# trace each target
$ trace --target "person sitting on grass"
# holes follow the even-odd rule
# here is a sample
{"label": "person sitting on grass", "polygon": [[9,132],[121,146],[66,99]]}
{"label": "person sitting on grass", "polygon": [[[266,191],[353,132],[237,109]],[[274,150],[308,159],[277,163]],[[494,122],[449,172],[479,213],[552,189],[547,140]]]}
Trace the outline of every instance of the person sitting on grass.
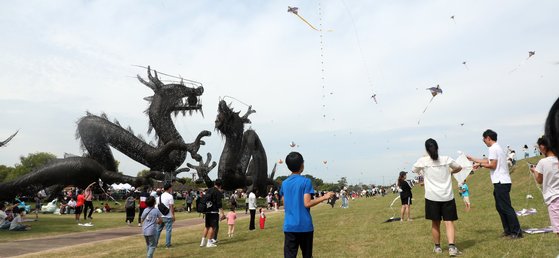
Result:
{"label": "person sitting on grass", "polygon": [[7,229],[9,228],[11,223],[10,222],[8,216],[5,212],[5,205],[4,203],[0,203],[0,229]]}
{"label": "person sitting on grass", "polygon": [[11,222],[9,230],[12,231],[23,231],[30,230],[31,228],[31,226],[23,224],[24,210],[25,209],[21,209],[18,207],[14,207],[13,209],[13,213],[16,214],[17,214]]}

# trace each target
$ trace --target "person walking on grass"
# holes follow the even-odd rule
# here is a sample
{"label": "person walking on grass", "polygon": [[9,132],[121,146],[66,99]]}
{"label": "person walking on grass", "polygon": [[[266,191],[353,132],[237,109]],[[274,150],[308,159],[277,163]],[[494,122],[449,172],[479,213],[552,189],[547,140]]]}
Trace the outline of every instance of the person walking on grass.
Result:
{"label": "person walking on grass", "polygon": [[439,147],[436,141],[430,138],[426,140],[425,146],[428,156],[419,158],[413,166],[413,172],[418,174],[424,177],[425,195],[425,218],[432,221],[431,234],[435,246],[433,250],[436,253],[442,253],[442,249],[440,243],[440,229],[441,219],[443,220],[446,228],[446,233],[449,246],[448,249],[450,257],[461,254],[455,244],[455,234],[454,221],[458,219],[456,205],[452,189],[451,174],[461,171],[462,167],[456,163],[453,159],[447,156],[439,156],[438,151]]}
{"label": "person walking on grass", "polygon": [[264,211],[261,207],[259,210],[260,216],[259,221],[260,229],[264,229],[265,226],[266,216]]}
{"label": "person walking on grass", "polygon": [[400,193],[401,205],[402,203],[401,212],[401,217],[400,221],[404,221],[407,216],[407,221],[411,221],[410,211],[412,203],[412,194],[410,182],[406,181],[406,176],[407,172],[403,171],[401,171],[399,175],[397,184],[401,191]]}
{"label": "person walking on grass", "polygon": [[149,196],[145,201],[146,207],[140,216],[140,223],[144,222],[143,223],[142,231],[146,242],[147,250],[147,258],[152,258],[155,250],[157,246],[156,235],[156,231],[157,225],[162,222],[162,215],[159,210],[155,206],[156,201],[153,196]]}
{"label": "person walking on grass", "polygon": [[469,188],[466,182],[466,179],[464,179],[463,183],[459,185],[459,190],[463,199],[465,206],[465,210],[468,211],[470,210],[471,206],[469,196]]}
{"label": "person walking on grass", "polygon": [[205,226],[201,240],[200,247],[204,247],[204,246],[209,248],[217,246],[215,236],[216,238],[216,230],[219,224],[219,221],[226,218],[222,206],[222,201],[223,197],[222,188],[222,183],[221,179],[215,179],[214,186],[208,189],[205,196],[202,198],[206,201],[205,222]]}
{"label": "person walking on grass", "polygon": [[257,204],[256,201],[256,196],[253,189],[253,191],[250,191],[249,195],[248,196],[248,201],[250,216],[249,226],[249,230],[255,230],[255,217]]}
{"label": "person walking on grass", "polygon": [[285,214],[283,227],[284,235],[284,258],[296,257],[299,247],[304,258],[312,258],[313,238],[314,229],[310,212],[310,208],[332,197],[334,193],[329,192],[318,198],[310,199],[314,192],[310,179],[300,175],[304,170],[304,163],[303,156],[297,152],[291,152],[286,157],[285,162],[292,174],[286,179],[282,183],[279,194],[283,199]]}
{"label": "person walking on grass", "polygon": [[78,190],[77,200],[75,210],[75,216],[76,222],[78,222],[79,224],[81,213],[82,213],[85,201],[85,198],[82,190]]}
{"label": "person walking on grass", "polygon": [[499,213],[503,228],[504,231],[501,236],[513,239],[522,238],[523,236],[519,222],[515,211],[511,203],[510,194],[512,183],[507,162],[507,157],[506,152],[497,142],[497,133],[489,129],[482,134],[484,143],[489,149],[488,159],[480,159],[467,155],[468,160],[475,162],[474,169],[481,168],[489,168],[491,180],[494,186],[494,190],[493,193],[496,205],[496,209]]}
{"label": "person walking on grass", "polygon": [[147,191],[147,186],[146,186],[142,188],[142,190],[139,195],[139,201],[138,208],[139,206],[138,221],[138,226],[141,226],[141,217],[143,213],[144,209],[148,207],[146,202],[148,197],[150,196],[148,192]]}
{"label": "person walking on grass", "polygon": [[[87,219],[88,217],[91,221],[92,219],[92,214],[94,210],[93,203],[93,193],[92,189],[93,185],[97,182],[93,182],[89,185],[88,185],[84,191],[84,209],[83,214],[84,212],[84,221],[88,220]],[[89,208],[89,214],[87,214],[88,210]]]}
{"label": "person walking on grass", "polygon": [[559,236],[559,164],[557,156],[549,149],[549,142],[546,136],[542,136],[537,142],[540,152],[546,156],[538,162],[536,166],[530,166],[530,169],[538,183],[542,185],[542,189],[544,200],[548,207],[548,213],[553,231],[555,233]]}
{"label": "person walking on grass", "polygon": [[158,228],[156,232],[156,244],[157,246],[159,241],[160,235],[164,227],[166,231],[166,240],[165,244],[166,248],[171,248],[172,226],[175,221],[174,201],[172,193],[172,187],[171,183],[166,183],[164,186],[164,191],[158,199],[156,198],[157,204],[161,203],[169,209],[168,213],[162,215],[162,223],[158,225]]}
{"label": "person walking on grass", "polygon": [[135,217],[135,199],[133,195],[133,192],[131,192],[127,198],[125,202],[126,219],[125,221],[129,226],[132,225],[133,222]]}
{"label": "person walking on grass", "polygon": [[227,217],[228,231],[228,237],[233,237],[235,228],[235,222],[237,218],[237,217],[234,206],[233,208],[232,206],[231,209],[226,216]]}

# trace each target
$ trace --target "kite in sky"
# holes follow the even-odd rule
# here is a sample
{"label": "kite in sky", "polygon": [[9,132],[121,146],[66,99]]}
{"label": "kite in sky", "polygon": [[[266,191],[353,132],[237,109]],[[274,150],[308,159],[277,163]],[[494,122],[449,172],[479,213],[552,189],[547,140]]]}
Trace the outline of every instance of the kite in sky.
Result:
{"label": "kite in sky", "polygon": [[[435,86],[437,87],[431,87],[426,89],[429,90],[432,96],[432,97],[427,105],[424,110],[422,114],[424,114],[426,111],[431,102],[433,101],[434,97],[438,95],[438,94],[442,94],[443,92],[439,85]],[[418,122],[419,125],[421,119]]]}
{"label": "kite in sky", "polygon": [[319,31],[318,29],[308,22],[308,21],[298,14],[298,7],[292,7],[288,6],[288,8],[287,12],[291,12],[292,13],[298,17],[314,30]]}
{"label": "kite in sky", "polygon": [[531,57],[535,55],[535,51],[528,51],[528,57],[519,64],[514,69],[509,72],[510,73],[512,73],[516,71],[517,70],[528,61]]}
{"label": "kite in sky", "polygon": [[467,67],[467,63],[468,62],[464,61],[461,63],[464,65],[467,70],[469,70],[468,65]]}
{"label": "kite in sky", "polygon": [[455,17],[453,14],[450,18],[450,20],[451,18],[456,25]]}
{"label": "kite in sky", "polygon": [[528,53],[529,55],[527,59],[528,59],[534,55],[535,55],[535,51],[529,51]]}
{"label": "kite in sky", "polygon": [[289,145],[291,148],[292,146],[292,148],[297,146],[292,140]]}
{"label": "kite in sky", "polygon": [[376,93],[374,93],[371,97],[374,101],[377,105],[378,103],[376,97]]}

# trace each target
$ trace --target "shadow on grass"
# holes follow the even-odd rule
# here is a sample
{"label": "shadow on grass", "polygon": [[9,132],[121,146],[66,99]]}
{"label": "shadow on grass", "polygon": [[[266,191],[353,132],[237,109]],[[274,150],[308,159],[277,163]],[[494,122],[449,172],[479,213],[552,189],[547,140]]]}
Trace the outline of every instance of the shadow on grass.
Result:
{"label": "shadow on grass", "polygon": [[460,242],[459,247],[461,250],[465,250],[474,246],[477,242],[476,240],[470,239],[469,240],[461,241]]}

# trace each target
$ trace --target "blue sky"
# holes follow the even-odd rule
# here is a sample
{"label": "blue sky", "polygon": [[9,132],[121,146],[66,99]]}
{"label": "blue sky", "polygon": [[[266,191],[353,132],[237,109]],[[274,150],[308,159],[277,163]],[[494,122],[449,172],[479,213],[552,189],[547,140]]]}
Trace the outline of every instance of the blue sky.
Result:
{"label": "blue sky", "polygon": [[[60,156],[66,153],[82,154],[75,136],[76,121],[88,111],[95,114],[105,113],[146,136],[147,118],[143,113],[148,103],[142,99],[152,93],[134,78],[136,74],[144,76],[146,71],[132,65],[150,65],[157,70],[202,82],[205,88],[203,99],[205,118],[197,114],[175,119],[177,128],[188,142],[202,130],[213,130],[219,96],[232,96],[252,105],[257,112],[251,116],[252,127],[259,135],[266,149],[269,167],[294,149],[305,155],[306,173],[333,182],[346,175],[350,183],[380,183],[394,180],[401,169],[409,169],[415,160],[424,154],[423,143],[430,136],[439,142],[441,153],[456,157],[458,149],[480,157],[486,151],[481,141],[481,133],[488,128],[496,129],[502,146],[510,145],[518,151],[525,144],[532,145],[543,132],[543,124],[549,108],[558,96],[559,38],[557,31],[559,2],[555,1],[315,1],[159,1],[5,1],[0,12],[0,67],[2,71],[0,89],[0,138],[6,138],[17,129],[21,131],[7,147],[0,150],[0,164],[14,165],[20,156],[39,151],[48,151]],[[214,132],[200,152],[210,152],[217,161],[225,142]],[[115,152],[123,172],[134,175],[145,167]],[[439,84],[445,93],[434,99],[425,114],[421,114],[431,96],[426,88]],[[316,32],[287,10],[287,5],[299,7],[299,14],[324,32]],[[233,107],[244,112],[245,106],[233,100]],[[287,168],[283,164],[277,174],[288,175]],[[378,104],[369,99],[373,92],[377,94]],[[527,60],[528,51],[536,51],[536,55]],[[291,140],[298,144],[298,148],[288,147]],[[210,176],[216,178],[217,168]]]}

